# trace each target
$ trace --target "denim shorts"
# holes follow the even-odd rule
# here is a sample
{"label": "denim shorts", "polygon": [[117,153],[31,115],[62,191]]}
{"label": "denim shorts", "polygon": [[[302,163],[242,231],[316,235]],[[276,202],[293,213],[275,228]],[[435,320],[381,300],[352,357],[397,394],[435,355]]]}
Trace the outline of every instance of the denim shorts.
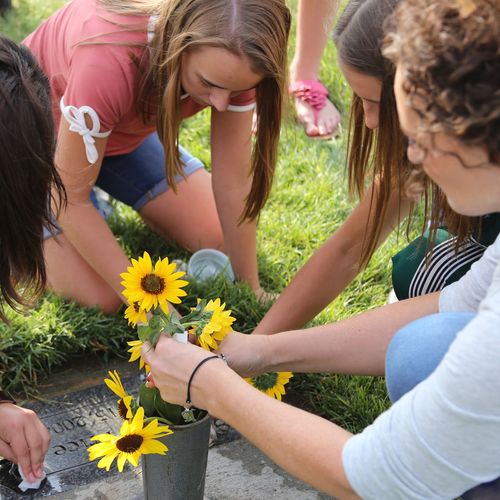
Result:
{"label": "denim shorts", "polygon": [[[126,154],[104,157],[99,175],[96,181],[96,186],[114,198],[139,211],[150,201],[169,189],[166,179],[165,170],[165,158],[164,149],[157,133],[152,133],[133,151]],[[179,146],[180,157],[184,173],[187,177],[204,166],[198,158],[192,156],[187,150]],[[44,228],[44,239],[62,232],[59,228],[50,232]],[[95,207],[99,210],[99,204],[95,192],[91,191],[90,199]],[[175,181],[180,182],[184,179],[178,174]],[[101,215],[105,215],[100,210]]]}

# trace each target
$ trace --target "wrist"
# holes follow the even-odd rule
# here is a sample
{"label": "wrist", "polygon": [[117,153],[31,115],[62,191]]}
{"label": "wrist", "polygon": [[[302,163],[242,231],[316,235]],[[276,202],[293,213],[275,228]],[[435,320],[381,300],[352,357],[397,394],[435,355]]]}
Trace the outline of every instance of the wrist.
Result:
{"label": "wrist", "polygon": [[259,355],[259,373],[263,373],[273,371],[276,364],[275,353],[275,335],[259,335],[260,342]]}
{"label": "wrist", "polygon": [[[208,361],[198,368],[197,372],[192,377],[190,389],[191,405],[205,410],[212,414],[212,399],[219,391],[218,389],[220,380],[226,380],[227,376],[227,372],[233,373],[222,358],[216,359],[215,356],[213,360]],[[194,366],[193,371],[197,368]],[[187,403],[187,395],[186,400]]]}
{"label": "wrist", "polygon": [[250,386],[243,378],[231,369],[226,366],[212,367],[213,371],[210,386],[207,388],[208,384],[205,386],[206,390],[204,397],[207,404],[206,409],[210,415],[228,422],[229,416],[229,412],[240,403],[243,397],[243,389]]}

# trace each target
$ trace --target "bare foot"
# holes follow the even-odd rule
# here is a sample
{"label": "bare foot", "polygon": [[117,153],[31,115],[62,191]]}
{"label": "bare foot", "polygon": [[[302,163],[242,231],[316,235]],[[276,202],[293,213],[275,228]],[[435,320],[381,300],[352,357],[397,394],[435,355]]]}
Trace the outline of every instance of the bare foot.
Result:
{"label": "bare foot", "polygon": [[315,123],[315,114],[313,108],[308,104],[299,98],[295,98],[295,107],[298,121],[303,124],[306,135],[313,138],[329,139],[338,133],[338,129],[341,117],[339,112],[334,105],[329,99],[326,100],[325,105],[317,114],[317,123]]}
{"label": "bare foot", "polygon": [[[327,97],[324,106],[317,114],[317,124],[314,110],[309,104],[299,97],[295,97],[295,108],[298,122],[303,124],[306,135],[312,138],[323,139],[328,139],[338,134],[341,117],[339,112],[333,103]],[[257,115],[254,111],[252,123],[252,133],[256,135],[257,127]]]}

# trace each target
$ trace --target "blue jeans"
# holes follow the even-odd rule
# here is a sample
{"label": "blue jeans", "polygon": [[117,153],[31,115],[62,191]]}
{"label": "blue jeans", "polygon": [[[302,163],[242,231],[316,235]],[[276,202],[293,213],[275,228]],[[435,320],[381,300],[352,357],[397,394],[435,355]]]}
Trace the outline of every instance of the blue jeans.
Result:
{"label": "blue jeans", "polygon": [[[153,133],[147,137],[136,149],[126,154],[104,157],[96,185],[112,197],[130,206],[137,211],[141,210],[147,203],[169,189],[166,179],[165,168],[165,152],[157,133]],[[184,173],[187,177],[199,169],[204,168],[202,162],[179,145],[180,157]],[[60,233],[59,227],[51,232],[44,228],[44,239]],[[90,199],[94,206],[99,210],[98,202],[93,190],[90,195]],[[183,177],[177,174],[176,182],[182,181]]]}
{"label": "blue jeans", "polygon": [[[96,181],[97,186],[114,198],[130,206],[137,211],[143,208],[145,204],[169,189],[166,179],[165,168],[165,152],[157,133],[153,133],[146,138],[135,150],[127,154],[112,156],[106,156],[103,160],[99,175]],[[188,176],[198,169],[203,168],[203,164],[198,158],[194,157],[180,145],[179,152],[184,174]],[[184,177],[177,175],[176,182],[182,181]]]}
{"label": "blue jeans", "polygon": [[[428,316],[412,322],[398,331],[393,338],[387,350],[385,371],[386,377],[386,383],[390,399],[394,403],[431,374],[440,363],[457,334],[474,318],[475,314],[465,312],[457,313],[441,313]],[[500,498],[500,477],[498,479],[489,483],[482,484],[466,492],[462,496],[463,500],[495,500]]]}

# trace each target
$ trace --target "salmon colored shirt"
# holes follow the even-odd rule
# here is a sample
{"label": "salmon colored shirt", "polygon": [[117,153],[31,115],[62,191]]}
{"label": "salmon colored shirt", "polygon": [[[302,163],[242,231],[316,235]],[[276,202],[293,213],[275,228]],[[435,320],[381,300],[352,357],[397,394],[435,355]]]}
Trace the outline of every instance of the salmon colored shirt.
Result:
{"label": "salmon colored shirt", "polygon": [[[55,122],[57,127],[62,115],[70,124],[70,130],[80,133],[85,143],[89,162],[94,163],[97,159],[97,153],[93,144],[96,137],[109,137],[104,155],[116,155],[131,152],[150,134],[156,130],[154,117],[147,125],[135,108],[136,90],[140,72],[136,61],[146,56],[144,48],[153,35],[154,19],[147,16],[134,16],[117,14],[106,10],[95,0],[72,0],[46,20],[22,42],[33,52],[51,82],[52,104]],[[254,89],[244,92],[231,99],[228,111],[245,111],[254,107],[255,93]],[[184,118],[194,115],[206,106],[196,103],[188,94],[182,97],[181,110]],[[85,116],[91,119],[93,126],[89,129],[85,123]]]}

